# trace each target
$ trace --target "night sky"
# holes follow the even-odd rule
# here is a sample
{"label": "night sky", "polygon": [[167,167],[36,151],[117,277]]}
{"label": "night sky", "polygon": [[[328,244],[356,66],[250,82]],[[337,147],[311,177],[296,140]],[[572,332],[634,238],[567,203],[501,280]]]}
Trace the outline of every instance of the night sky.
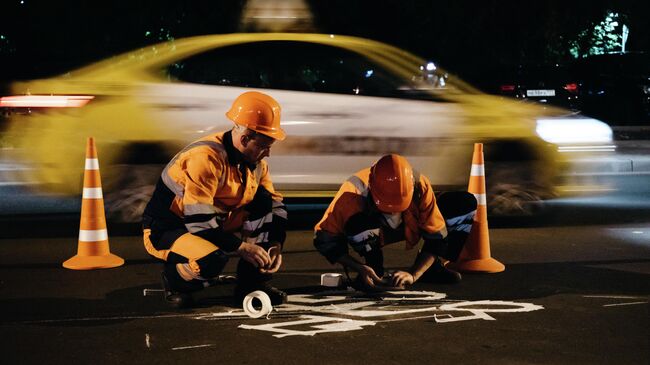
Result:
{"label": "night sky", "polygon": [[[631,51],[646,51],[650,49],[650,6],[644,0],[606,1],[599,0],[551,1],[490,0],[483,1],[362,0],[310,0],[309,4],[314,14],[315,27],[317,32],[354,35],[379,40],[404,48],[426,58],[434,60],[447,69],[471,81],[479,81],[484,72],[495,67],[522,64],[566,62],[572,59],[568,52],[569,44],[580,32],[603,20],[607,12],[618,12],[631,31],[626,48]],[[2,0],[0,11],[0,81],[51,76],[115,54],[171,38],[213,33],[230,33],[240,31],[239,19],[245,0],[193,0],[90,1]]]}

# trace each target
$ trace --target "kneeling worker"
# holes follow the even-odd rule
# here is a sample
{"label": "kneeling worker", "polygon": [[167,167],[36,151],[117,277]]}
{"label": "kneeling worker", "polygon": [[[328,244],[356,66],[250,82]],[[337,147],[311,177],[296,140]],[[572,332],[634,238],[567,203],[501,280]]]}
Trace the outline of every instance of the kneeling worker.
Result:
{"label": "kneeling worker", "polygon": [[241,301],[245,295],[256,290],[265,290],[274,305],[286,302],[286,293],[268,285],[272,273],[277,272],[282,262],[281,248],[286,237],[287,213],[281,196],[274,190],[265,157],[269,156],[272,143],[285,138],[285,133],[280,127],[280,105],[268,95],[257,92],[246,92],[237,97],[226,116],[236,124],[232,130],[209,135],[187,146],[171,160],[163,171],[143,215],[144,244],[148,253],[164,262],[163,281],[166,301],[176,307],[190,306],[192,299],[190,293],[204,288],[221,273],[231,255],[241,256],[237,268],[237,283],[234,293],[235,301]]}
{"label": "kneeling worker", "polygon": [[[456,261],[470,230],[477,204],[473,195],[465,192],[455,192],[443,193],[437,198],[427,177],[414,171],[408,161],[400,155],[390,154],[382,157],[373,165],[356,173],[344,182],[315,229],[314,244],[318,251],[331,263],[339,263],[356,271],[358,275],[355,283],[356,289],[372,291],[379,285],[398,287],[404,287],[417,281],[441,283],[455,283],[461,280],[460,274],[445,267],[440,258]],[[415,247],[422,238],[424,242],[411,268],[406,271],[396,271],[391,278],[384,278],[384,261],[382,247],[387,244],[405,240],[407,249]],[[366,261],[361,262],[348,254],[348,244]]]}

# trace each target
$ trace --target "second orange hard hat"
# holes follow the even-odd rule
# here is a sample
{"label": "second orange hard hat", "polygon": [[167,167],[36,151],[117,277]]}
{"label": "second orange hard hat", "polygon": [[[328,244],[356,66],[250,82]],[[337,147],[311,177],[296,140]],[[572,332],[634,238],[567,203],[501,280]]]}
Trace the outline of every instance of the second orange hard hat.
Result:
{"label": "second orange hard hat", "polygon": [[287,136],[280,126],[280,116],[281,108],[278,102],[267,94],[254,91],[250,91],[239,95],[234,101],[230,109],[226,114],[229,119],[235,123],[278,140],[283,140]]}
{"label": "second orange hard hat", "polygon": [[402,156],[395,154],[390,154],[382,157],[371,167],[369,179],[369,188],[373,201],[379,210],[386,213],[396,213],[405,211],[410,204],[413,196],[414,188],[414,180],[412,167],[408,161]]}

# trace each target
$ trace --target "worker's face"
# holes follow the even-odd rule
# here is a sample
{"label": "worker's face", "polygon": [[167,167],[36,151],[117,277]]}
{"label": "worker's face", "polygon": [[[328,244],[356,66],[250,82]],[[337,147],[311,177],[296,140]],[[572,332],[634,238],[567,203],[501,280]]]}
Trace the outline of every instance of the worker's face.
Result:
{"label": "worker's face", "polygon": [[272,145],[276,140],[272,138],[261,134],[257,134],[253,137],[247,135],[243,135],[241,141],[244,148],[242,152],[247,162],[252,163],[257,163],[267,156],[270,156],[270,150]]}

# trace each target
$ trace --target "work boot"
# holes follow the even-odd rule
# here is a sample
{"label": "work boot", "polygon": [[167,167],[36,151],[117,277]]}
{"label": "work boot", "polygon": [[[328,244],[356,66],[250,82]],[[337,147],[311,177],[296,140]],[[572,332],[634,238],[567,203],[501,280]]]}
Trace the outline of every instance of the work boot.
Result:
{"label": "work boot", "polygon": [[165,292],[165,301],[175,308],[184,308],[190,306],[193,301],[190,293],[201,290],[206,286],[206,282],[196,279],[189,281],[184,280],[179,274],[176,268],[176,265],[168,264],[164,268],[162,275],[163,288]]}
{"label": "work boot", "polygon": [[172,290],[164,270],[161,274],[162,282],[164,293],[165,301],[171,306],[177,309],[185,308],[190,306],[193,302],[193,298],[189,292],[181,292]]}
{"label": "work boot", "polygon": [[449,284],[454,284],[459,283],[462,279],[461,274],[453,270],[446,268],[442,263],[440,258],[436,257],[435,261],[429,269],[422,275],[418,281],[426,283]]}
{"label": "work boot", "polygon": [[254,291],[260,290],[266,293],[269,297],[273,306],[281,305],[287,302],[287,295],[285,292],[274,287],[265,282],[264,283],[250,284],[238,284],[234,289],[233,296],[234,306],[241,306],[244,299],[247,295]]}

